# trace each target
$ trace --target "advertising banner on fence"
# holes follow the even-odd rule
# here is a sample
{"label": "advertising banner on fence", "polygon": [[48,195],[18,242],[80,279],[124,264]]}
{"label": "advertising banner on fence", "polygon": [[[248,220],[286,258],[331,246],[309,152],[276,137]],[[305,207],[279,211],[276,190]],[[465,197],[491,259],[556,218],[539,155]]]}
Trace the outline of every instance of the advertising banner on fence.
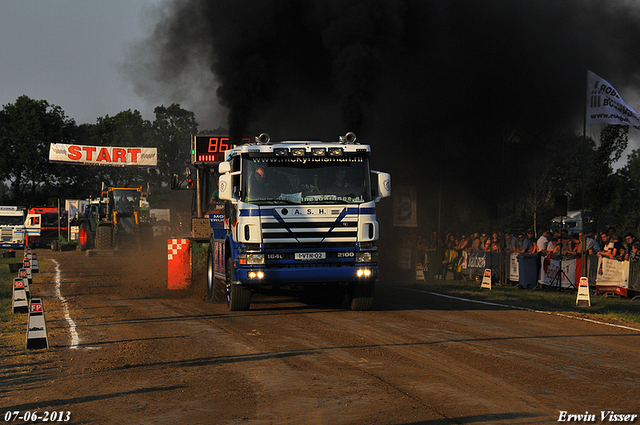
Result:
{"label": "advertising banner on fence", "polygon": [[474,251],[472,252],[468,252],[466,256],[466,262],[463,268],[475,270],[483,270],[489,268],[498,268],[500,263],[500,253],[495,253],[480,251]]}
{"label": "advertising banner on fence", "polygon": [[598,268],[596,280],[596,288],[598,293],[603,293],[612,292],[623,296],[627,296],[629,273],[629,261],[618,261],[610,258],[600,257],[598,263]]}
{"label": "advertising banner on fence", "polygon": [[560,260],[551,259],[550,256],[543,256],[541,263],[540,278],[539,283],[542,285],[547,285],[558,286],[558,282],[561,282],[561,288],[577,288],[576,279],[580,277],[581,273],[581,263],[580,259],[562,260],[562,271],[560,271]]}
{"label": "advertising banner on fence", "polygon": [[509,280],[514,281],[519,281],[519,266],[518,257],[517,259],[518,254],[514,253],[510,253],[512,254],[509,254]]}
{"label": "advertising banner on fence", "polygon": [[138,167],[157,167],[157,148],[129,147],[89,146],[55,143],[50,144],[49,161],[85,165],[135,166]]}

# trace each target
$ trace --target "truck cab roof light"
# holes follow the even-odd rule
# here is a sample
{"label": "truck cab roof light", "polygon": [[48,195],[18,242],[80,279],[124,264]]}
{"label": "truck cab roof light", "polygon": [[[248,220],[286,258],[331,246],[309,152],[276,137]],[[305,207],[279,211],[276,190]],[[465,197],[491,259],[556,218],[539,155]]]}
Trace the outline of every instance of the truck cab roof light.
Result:
{"label": "truck cab roof light", "polygon": [[291,155],[294,156],[305,156],[306,152],[305,148],[291,148]]}
{"label": "truck cab roof light", "polygon": [[323,148],[315,147],[311,149],[311,152],[312,156],[325,156],[326,154],[326,148]]}
{"label": "truck cab roof light", "polygon": [[274,151],[274,155],[277,156],[288,156],[289,154],[289,149],[287,148],[275,148]]}
{"label": "truck cab roof light", "polygon": [[343,149],[341,148],[329,148],[329,155],[332,156],[342,156],[343,154]]}

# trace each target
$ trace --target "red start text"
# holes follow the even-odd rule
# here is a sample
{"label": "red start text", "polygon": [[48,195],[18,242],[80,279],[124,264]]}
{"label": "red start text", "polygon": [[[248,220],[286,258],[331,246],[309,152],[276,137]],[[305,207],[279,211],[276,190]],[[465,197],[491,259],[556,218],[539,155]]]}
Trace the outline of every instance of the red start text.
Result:
{"label": "red start text", "polygon": [[134,163],[138,162],[138,155],[142,150],[139,148],[112,148],[112,152],[110,152],[110,148],[100,148],[89,146],[81,146],[71,145],[68,149],[68,158],[72,160],[79,160],[83,159],[87,161],[92,161],[110,163],[126,163],[128,153],[130,156],[130,161]]}

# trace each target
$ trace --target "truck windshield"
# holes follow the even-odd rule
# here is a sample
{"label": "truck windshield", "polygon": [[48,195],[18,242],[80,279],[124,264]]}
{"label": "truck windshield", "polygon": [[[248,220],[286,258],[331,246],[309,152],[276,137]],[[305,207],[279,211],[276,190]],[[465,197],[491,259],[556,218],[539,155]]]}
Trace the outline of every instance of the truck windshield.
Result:
{"label": "truck windshield", "polygon": [[42,221],[41,225],[46,227],[57,226],[58,224],[58,214],[56,213],[44,213],[42,214],[41,215]]}
{"label": "truck windshield", "polygon": [[113,190],[113,197],[115,204],[115,209],[121,217],[128,217],[133,216],[134,211],[138,211],[140,199],[140,192],[135,191],[121,190]]}
{"label": "truck windshield", "polygon": [[12,226],[21,225],[24,223],[24,219],[21,215],[19,216],[0,216],[0,225],[5,226]]}
{"label": "truck windshield", "polygon": [[261,205],[276,204],[356,204],[371,201],[369,158],[361,156],[351,157],[265,157],[253,158],[244,156],[242,165],[243,185],[242,197],[244,201]]}

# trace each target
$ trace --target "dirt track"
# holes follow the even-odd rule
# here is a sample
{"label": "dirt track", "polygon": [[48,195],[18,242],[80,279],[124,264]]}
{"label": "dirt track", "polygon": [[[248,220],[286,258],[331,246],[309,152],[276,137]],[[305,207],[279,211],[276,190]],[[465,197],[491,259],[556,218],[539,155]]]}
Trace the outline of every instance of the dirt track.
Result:
{"label": "dirt track", "polygon": [[[44,299],[51,351],[32,354],[22,365],[3,361],[0,388],[0,411],[71,411],[71,423],[168,424],[224,424],[244,422],[258,424],[524,424],[557,423],[560,410],[575,414],[594,413],[600,422],[600,410],[613,410],[617,413],[640,413],[640,331],[597,324],[551,314],[544,314],[467,302],[396,287],[399,282],[380,282],[373,311],[365,312],[306,305],[290,297],[255,297],[250,311],[230,313],[225,306],[203,302],[204,283],[190,291],[172,292],[166,289],[166,260],[164,248],[153,252],[90,256],[85,253],[38,251],[39,258],[59,265],[59,275],[52,266],[50,272],[34,275],[33,292]],[[69,318],[65,318],[65,302],[56,294],[57,286],[66,303]],[[79,341],[73,341],[74,324]],[[10,347],[17,354],[22,347]]]}

